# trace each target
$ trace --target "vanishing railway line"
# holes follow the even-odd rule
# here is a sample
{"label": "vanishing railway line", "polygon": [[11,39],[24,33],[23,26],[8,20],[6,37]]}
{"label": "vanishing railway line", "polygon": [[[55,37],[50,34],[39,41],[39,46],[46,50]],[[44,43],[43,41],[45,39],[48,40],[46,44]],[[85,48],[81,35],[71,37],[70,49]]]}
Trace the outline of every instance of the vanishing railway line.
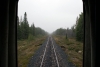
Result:
{"label": "vanishing railway line", "polygon": [[[59,64],[58,59],[56,53],[55,48],[53,44],[52,38],[50,37],[49,37],[45,48],[43,56],[40,67],[44,66],[43,65],[43,60],[45,62],[44,58],[45,56],[47,47],[49,47],[51,46],[51,47],[53,50],[56,60],[57,67],[59,67]],[[48,45],[49,40],[51,40],[51,45],[49,46]],[[44,65],[45,65],[45,64],[44,63]]]}
{"label": "vanishing railway line", "polygon": [[43,57],[41,62],[40,67],[42,67],[45,55],[48,44],[49,38],[48,39],[44,52]]}
{"label": "vanishing railway line", "polygon": [[67,57],[66,55],[60,47],[60,46],[57,45],[54,40],[50,35],[46,40],[37,51],[34,56],[32,56],[31,60],[29,62],[28,67],[75,67],[75,66],[68,62]]}
{"label": "vanishing railway line", "polygon": [[[58,57],[57,57],[56,51],[55,51],[55,48],[53,44],[53,41],[52,41],[52,46],[53,46],[54,53],[56,58],[56,62],[57,62],[57,67],[59,67]],[[52,40],[52,39],[51,39]]]}

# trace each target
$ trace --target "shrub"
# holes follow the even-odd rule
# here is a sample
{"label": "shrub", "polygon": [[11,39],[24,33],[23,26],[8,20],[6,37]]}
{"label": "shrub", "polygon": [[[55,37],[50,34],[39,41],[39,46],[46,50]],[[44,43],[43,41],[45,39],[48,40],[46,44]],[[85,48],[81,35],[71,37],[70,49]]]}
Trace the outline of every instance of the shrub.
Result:
{"label": "shrub", "polygon": [[29,34],[28,39],[29,41],[34,40],[35,37],[31,34]]}

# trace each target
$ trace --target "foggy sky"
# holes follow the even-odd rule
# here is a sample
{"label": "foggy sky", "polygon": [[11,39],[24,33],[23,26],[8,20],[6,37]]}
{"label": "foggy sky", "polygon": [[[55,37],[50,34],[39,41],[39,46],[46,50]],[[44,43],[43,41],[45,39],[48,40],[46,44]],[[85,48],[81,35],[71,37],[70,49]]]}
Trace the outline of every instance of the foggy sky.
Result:
{"label": "foggy sky", "polygon": [[22,15],[23,18],[25,12],[27,13],[27,17],[29,25],[32,25],[30,24],[34,23],[35,27],[39,27],[50,33],[51,33],[57,29],[60,28],[65,28],[69,27],[69,28],[76,23],[76,19],[78,15],[79,16],[80,13],[83,12],[83,5],[82,0],[19,0],[18,7],[18,15],[20,19]]}

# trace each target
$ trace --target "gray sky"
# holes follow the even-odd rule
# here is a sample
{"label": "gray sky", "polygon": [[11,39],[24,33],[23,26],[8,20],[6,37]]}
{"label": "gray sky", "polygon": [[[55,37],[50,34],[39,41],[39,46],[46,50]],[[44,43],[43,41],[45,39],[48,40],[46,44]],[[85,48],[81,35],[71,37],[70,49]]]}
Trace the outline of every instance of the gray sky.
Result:
{"label": "gray sky", "polygon": [[69,27],[69,28],[75,24],[76,22],[76,17],[79,16],[80,13],[83,12],[83,5],[82,0],[19,0],[18,7],[18,15],[20,19],[22,15],[23,18],[25,11],[27,14],[27,16],[29,24],[30,26],[33,22],[35,26],[35,27],[39,27],[50,33],[51,33],[57,29],[60,28],[65,28]]}

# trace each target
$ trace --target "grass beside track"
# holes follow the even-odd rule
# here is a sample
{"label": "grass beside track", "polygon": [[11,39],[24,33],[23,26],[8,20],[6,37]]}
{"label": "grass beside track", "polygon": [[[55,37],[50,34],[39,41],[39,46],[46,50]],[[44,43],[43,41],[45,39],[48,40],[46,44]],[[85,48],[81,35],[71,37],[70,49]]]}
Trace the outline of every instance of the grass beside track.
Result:
{"label": "grass beside track", "polygon": [[56,42],[63,50],[68,56],[70,62],[71,62],[77,67],[82,67],[83,65],[82,66],[83,62],[83,43],[79,42],[74,39],[71,39],[71,38],[67,40],[66,41],[65,36],[53,36]]}
{"label": "grass beside track", "polygon": [[17,45],[18,55],[18,67],[27,67],[28,63],[30,59],[34,54],[36,51],[40,46],[41,44],[42,46],[42,44],[45,40],[47,36],[43,36],[39,37],[33,39],[35,40],[29,40],[31,41],[27,40],[21,40],[17,41]]}

